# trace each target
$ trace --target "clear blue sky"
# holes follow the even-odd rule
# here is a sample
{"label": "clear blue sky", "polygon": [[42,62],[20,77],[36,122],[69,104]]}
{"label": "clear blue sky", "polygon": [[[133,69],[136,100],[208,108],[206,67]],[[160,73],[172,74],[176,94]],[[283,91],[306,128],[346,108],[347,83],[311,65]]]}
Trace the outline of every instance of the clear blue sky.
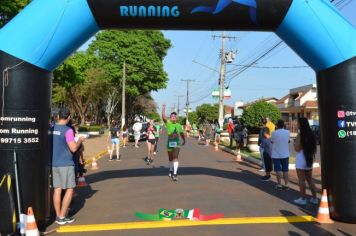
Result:
{"label": "clear blue sky", "polygon": [[[167,107],[176,106],[178,99],[175,95],[184,95],[180,100],[180,107],[185,106],[186,84],[180,80],[184,79],[196,80],[190,83],[190,96],[191,106],[193,109],[197,106],[203,103],[214,103],[211,95],[212,89],[218,87],[218,82],[219,74],[198,64],[191,62],[194,60],[218,71],[220,67],[219,51],[221,46],[221,40],[217,39],[213,39],[212,35],[221,35],[222,32],[204,31],[163,31],[166,38],[170,39],[173,46],[169,51],[164,61],[165,69],[169,77],[169,81],[166,89],[151,93],[160,108],[162,103],[166,103]],[[271,97],[281,98],[288,93],[290,88],[316,83],[315,73],[309,66],[308,68],[288,69],[267,69],[251,68],[231,80],[230,87],[232,91],[232,96],[230,100],[225,100],[225,104],[233,105],[235,101],[249,102],[262,97],[266,98]],[[246,64],[246,59],[269,48],[281,40],[274,33],[266,32],[226,32],[227,35],[237,37],[237,40],[226,41],[225,50],[237,50],[237,55],[234,64]],[[284,43],[257,64],[260,66],[307,66],[305,62],[297,55]],[[340,10],[345,17],[356,27],[356,1],[352,0],[347,0],[351,2]],[[229,75],[234,73],[229,71],[238,68],[228,64],[227,69],[227,81],[229,81]]]}

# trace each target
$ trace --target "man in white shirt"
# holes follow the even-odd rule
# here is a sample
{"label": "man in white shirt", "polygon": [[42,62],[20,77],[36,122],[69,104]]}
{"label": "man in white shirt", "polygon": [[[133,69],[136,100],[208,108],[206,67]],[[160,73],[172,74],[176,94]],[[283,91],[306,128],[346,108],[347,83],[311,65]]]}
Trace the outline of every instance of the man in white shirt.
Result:
{"label": "man in white shirt", "polygon": [[133,127],[135,142],[135,146],[136,148],[140,147],[138,145],[138,143],[140,139],[141,134],[142,124],[139,120],[136,120],[136,123],[134,123]]}
{"label": "man in white shirt", "polygon": [[[289,189],[288,184],[288,177],[289,155],[290,157],[289,146],[290,134],[289,130],[284,129],[284,124],[283,120],[278,120],[277,124],[277,128],[272,134],[271,140],[272,144],[272,160],[274,165],[274,169],[276,173],[278,183],[275,188],[278,190],[286,189],[285,190]],[[283,173],[283,177],[285,185],[281,185],[281,172]]]}

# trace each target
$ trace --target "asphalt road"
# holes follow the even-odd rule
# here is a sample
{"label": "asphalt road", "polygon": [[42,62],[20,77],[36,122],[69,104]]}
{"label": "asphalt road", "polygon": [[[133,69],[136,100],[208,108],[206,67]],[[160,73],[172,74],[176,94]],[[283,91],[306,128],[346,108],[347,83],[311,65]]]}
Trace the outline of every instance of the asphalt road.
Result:
{"label": "asphalt road", "polygon": [[[259,167],[246,162],[238,163],[234,161],[234,156],[221,151],[214,151],[213,146],[207,147],[200,145],[196,139],[190,138],[181,151],[180,158],[180,167],[178,172],[179,182],[173,182],[168,176],[168,167],[167,154],[164,147],[165,143],[165,136],[159,142],[159,151],[153,164],[148,166],[143,160],[146,155],[146,142],[141,142],[140,148],[134,148],[132,143],[126,148],[121,150],[121,161],[109,162],[106,155],[98,161],[99,170],[93,171],[89,170],[85,178],[89,186],[77,189],[78,196],[73,199],[70,212],[76,219],[75,223],[60,228],[60,230],[74,231],[70,227],[80,226],[81,232],[54,233],[53,235],[148,235],[260,235],[356,235],[356,225],[337,223],[330,225],[321,225],[313,222],[297,223],[290,222],[282,223],[269,223],[256,217],[315,216],[318,206],[308,205],[302,208],[291,202],[298,197],[295,172],[291,171],[292,182],[290,190],[279,191],[274,189],[276,178],[272,176],[272,181],[266,182],[259,181],[263,173],[258,171]],[[135,218],[135,212],[140,212],[154,214],[161,208],[170,209],[188,209],[199,208],[202,214],[212,214],[220,212],[224,214],[221,225],[214,224],[208,225],[193,225],[183,226],[178,224],[186,221],[176,219],[161,226],[152,221],[153,229],[145,225],[142,219]],[[57,225],[53,223],[47,230],[58,229]],[[243,223],[240,218],[246,217],[248,223]],[[98,147],[97,153],[106,149],[105,144],[100,151]],[[320,186],[320,180],[316,179],[318,186]],[[100,224],[96,229],[90,227]],[[229,219],[230,223],[226,224]]]}

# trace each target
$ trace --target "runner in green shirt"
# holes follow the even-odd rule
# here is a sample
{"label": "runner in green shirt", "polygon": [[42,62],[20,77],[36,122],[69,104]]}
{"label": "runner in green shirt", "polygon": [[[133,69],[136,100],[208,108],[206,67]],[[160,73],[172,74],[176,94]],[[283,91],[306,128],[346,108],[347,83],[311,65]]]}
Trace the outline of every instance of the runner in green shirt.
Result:
{"label": "runner in green shirt", "polygon": [[179,123],[176,122],[177,115],[174,111],[170,114],[170,118],[168,121],[166,116],[165,115],[166,110],[166,106],[167,105],[163,104],[162,109],[162,119],[166,125],[167,133],[168,137],[167,148],[169,159],[170,164],[169,175],[172,179],[173,181],[177,181],[177,172],[179,164],[178,158],[180,149],[180,146],[185,144],[185,138],[182,127]]}

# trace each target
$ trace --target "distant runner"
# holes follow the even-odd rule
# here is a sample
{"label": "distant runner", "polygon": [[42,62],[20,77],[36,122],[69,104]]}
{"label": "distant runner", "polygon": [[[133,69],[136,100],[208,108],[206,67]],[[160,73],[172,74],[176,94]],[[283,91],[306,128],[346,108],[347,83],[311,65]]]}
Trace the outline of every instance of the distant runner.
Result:
{"label": "distant runner", "polygon": [[158,143],[160,136],[161,132],[162,134],[161,124],[160,126],[159,122],[155,122],[157,123],[153,126],[156,128],[156,135],[155,133],[156,141],[154,151],[154,153],[152,154],[156,155],[158,151]]}
{"label": "distant runner", "polygon": [[[177,176],[177,172],[179,164],[178,158],[180,150],[180,146],[185,144],[185,138],[182,127],[179,123],[176,123],[176,118],[177,114],[173,111],[170,115],[170,120],[167,120],[167,117],[165,116],[166,106],[167,105],[163,104],[162,109],[162,119],[166,125],[167,133],[168,137],[167,148],[169,159],[169,167],[170,165],[169,174],[173,181],[177,181],[178,180]],[[180,138],[180,136],[182,140],[182,144]]]}

